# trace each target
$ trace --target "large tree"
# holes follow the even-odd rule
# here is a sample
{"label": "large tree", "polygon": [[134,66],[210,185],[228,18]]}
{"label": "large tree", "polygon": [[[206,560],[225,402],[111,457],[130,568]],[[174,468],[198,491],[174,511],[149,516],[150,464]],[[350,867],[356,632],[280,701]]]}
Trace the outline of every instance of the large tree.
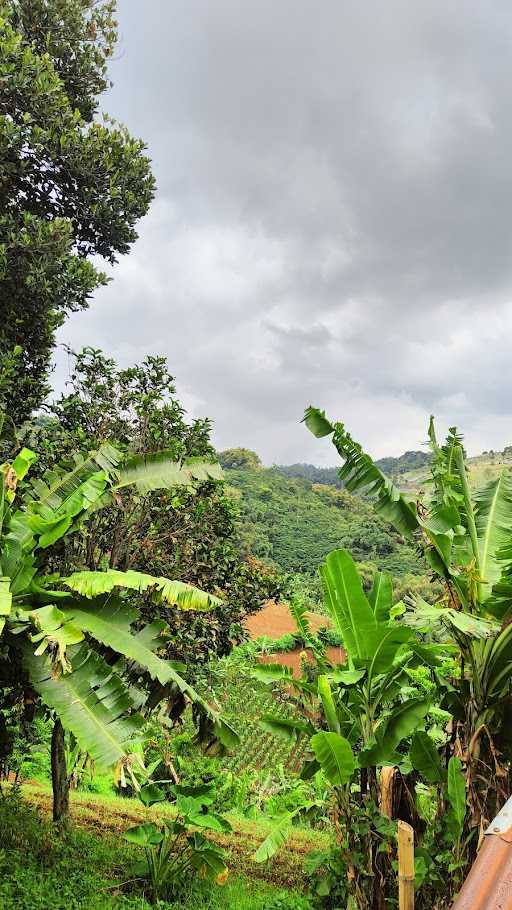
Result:
{"label": "large tree", "polygon": [[114,263],[118,255],[127,252],[136,237],[135,223],[146,213],[153,194],[154,182],[142,141],[132,138],[125,128],[106,118],[97,118],[98,96],[108,86],[107,63],[116,42],[115,0],[0,0],[0,359],[20,345],[20,370],[10,390],[8,411],[15,422],[21,423],[41,404],[47,392],[46,381],[56,329],[69,313],[86,307],[93,291],[108,280],[91,257]]}
{"label": "large tree", "polygon": [[[213,615],[169,612],[164,604],[157,605],[158,617],[167,621],[172,633],[168,656],[197,663],[228,653],[233,641],[243,637],[241,622],[244,616],[259,609],[265,601],[280,594],[276,575],[252,558],[242,558],[239,537],[239,507],[223,484],[206,477],[193,489],[181,488],[172,492],[143,488],[140,496],[121,494],[111,506],[90,518],[86,534],[63,540],[62,550],[55,552],[55,569],[71,571],[83,568],[96,569],[105,564],[116,569],[134,569],[167,575],[220,594],[224,606]],[[88,348],[76,355],[70,354],[74,364],[66,394],[47,408],[48,416],[38,418],[23,429],[23,441],[40,453],[39,470],[59,463],[71,469],[74,450],[90,451],[108,439],[127,454],[151,461],[157,452],[177,462],[189,459],[212,459],[216,456],[210,440],[211,423],[205,418],[188,422],[164,358],[149,356],[140,364],[123,370],[99,350]],[[146,621],[155,618],[155,604],[149,599],[141,610]]]}

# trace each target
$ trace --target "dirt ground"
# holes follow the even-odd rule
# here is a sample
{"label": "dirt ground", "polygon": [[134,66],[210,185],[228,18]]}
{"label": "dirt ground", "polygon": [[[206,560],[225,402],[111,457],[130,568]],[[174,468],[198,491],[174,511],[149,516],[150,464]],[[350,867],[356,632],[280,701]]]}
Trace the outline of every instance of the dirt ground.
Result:
{"label": "dirt ground", "polygon": [[[248,617],[244,623],[252,640],[265,636],[277,639],[288,633],[295,633],[296,625],[287,604],[283,603],[268,602],[261,611]],[[313,632],[322,627],[327,627],[331,625],[329,618],[312,613],[306,614]]]}
{"label": "dirt ground", "polygon": [[[286,604],[269,602],[261,611],[247,618],[245,624],[250,636],[254,640],[263,636],[275,639],[296,631],[295,622]],[[268,655],[262,655],[261,660],[266,663],[274,663],[283,664],[293,668],[295,677],[300,677],[302,658],[313,660],[310,650],[297,649],[293,651],[279,652]],[[331,624],[328,618],[312,613],[306,613],[313,632],[322,627],[329,627]],[[327,655],[332,664],[341,663],[345,657],[341,648],[328,646]]]}

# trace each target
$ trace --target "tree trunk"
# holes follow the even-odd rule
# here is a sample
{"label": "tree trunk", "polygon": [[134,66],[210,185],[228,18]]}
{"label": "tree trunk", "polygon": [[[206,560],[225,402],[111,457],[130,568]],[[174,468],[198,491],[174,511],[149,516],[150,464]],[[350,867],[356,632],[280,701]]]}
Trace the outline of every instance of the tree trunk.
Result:
{"label": "tree trunk", "polygon": [[67,772],[65,749],[64,729],[58,717],[53,726],[51,745],[51,762],[53,797],[53,821],[60,827],[64,829],[68,828],[70,824],[69,807],[69,797],[70,781]]}

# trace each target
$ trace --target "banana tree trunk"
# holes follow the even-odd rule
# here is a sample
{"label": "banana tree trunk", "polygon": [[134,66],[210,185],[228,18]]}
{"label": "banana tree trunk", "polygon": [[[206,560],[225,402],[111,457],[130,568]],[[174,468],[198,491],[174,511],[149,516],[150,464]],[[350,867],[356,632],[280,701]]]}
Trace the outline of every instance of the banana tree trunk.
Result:
{"label": "banana tree trunk", "polygon": [[67,771],[64,730],[58,717],[53,726],[51,745],[51,762],[53,797],[53,820],[60,828],[67,829],[70,825],[69,800],[70,780]]}

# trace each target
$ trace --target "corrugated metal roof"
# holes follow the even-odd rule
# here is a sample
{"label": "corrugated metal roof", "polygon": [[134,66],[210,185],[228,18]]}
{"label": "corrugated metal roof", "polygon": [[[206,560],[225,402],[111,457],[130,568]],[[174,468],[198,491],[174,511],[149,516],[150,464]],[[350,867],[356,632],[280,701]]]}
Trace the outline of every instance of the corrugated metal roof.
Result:
{"label": "corrugated metal roof", "polygon": [[474,864],[451,910],[512,910],[512,797],[505,805],[486,831],[482,845]]}

